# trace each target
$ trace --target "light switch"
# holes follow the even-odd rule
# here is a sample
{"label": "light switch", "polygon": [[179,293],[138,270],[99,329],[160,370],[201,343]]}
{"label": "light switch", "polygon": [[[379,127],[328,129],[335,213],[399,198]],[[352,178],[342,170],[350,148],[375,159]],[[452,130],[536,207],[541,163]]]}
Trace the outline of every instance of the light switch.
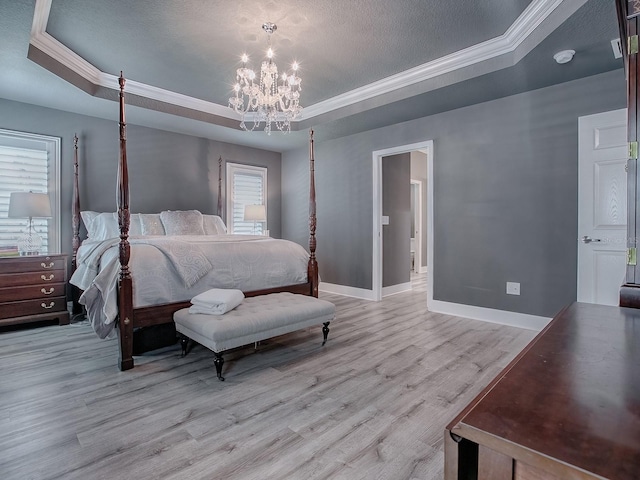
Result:
{"label": "light switch", "polygon": [[382,216],[382,225],[389,225],[389,216]]}

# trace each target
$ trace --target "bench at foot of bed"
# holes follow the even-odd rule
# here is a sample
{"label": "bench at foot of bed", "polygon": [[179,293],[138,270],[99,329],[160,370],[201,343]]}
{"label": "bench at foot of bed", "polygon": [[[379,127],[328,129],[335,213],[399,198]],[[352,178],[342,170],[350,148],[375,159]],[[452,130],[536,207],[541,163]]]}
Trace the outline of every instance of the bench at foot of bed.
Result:
{"label": "bench at foot of bed", "polygon": [[273,293],[244,299],[238,307],[222,315],[190,314],[187,308],[175,312],[174,317],[177,332],[181,335],[182,354],[186,356],[188,338],[214,351],[215,357],[214,361],[218,378],[223,381],[222,368],[224,361],[222,354],[225,350],[253,343],[315,325],[323,324],[322,330],[324,339],[322,345],[326,343],[329,330],[328,325],[335,317],[335,304],[310,296],[288,293]]}

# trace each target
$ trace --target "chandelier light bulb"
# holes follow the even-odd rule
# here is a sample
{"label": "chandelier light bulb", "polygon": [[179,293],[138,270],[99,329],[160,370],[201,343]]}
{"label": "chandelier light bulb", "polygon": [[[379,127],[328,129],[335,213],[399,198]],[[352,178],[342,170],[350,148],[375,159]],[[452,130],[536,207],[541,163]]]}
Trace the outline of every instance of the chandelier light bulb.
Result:
{"label": "chandelier light bulb", "polygon": [[301,78],[296,74],[300,64],[296,61],[291,66],[292,72],[282,72],[279,76],[277,64],[273,61],[274,52],[271,46],[271,35],[278,28],[275,24],[268,22],[261,27],[268,35],[268,49],[266,53],[267,60],[263,61],[258,73],[247,65],[249,58],[246,53],[241,56],[242,66],[236,70],[236,82],[233,88],[234,94],[229,100],[229,107],[242,116],[240,126],[244,130],[252,131],[264,121],[264,131],[270,135],[273,123],[281,131],[290,133],[290,122],[299,117],[303,109],[299,102],[301,87]]}

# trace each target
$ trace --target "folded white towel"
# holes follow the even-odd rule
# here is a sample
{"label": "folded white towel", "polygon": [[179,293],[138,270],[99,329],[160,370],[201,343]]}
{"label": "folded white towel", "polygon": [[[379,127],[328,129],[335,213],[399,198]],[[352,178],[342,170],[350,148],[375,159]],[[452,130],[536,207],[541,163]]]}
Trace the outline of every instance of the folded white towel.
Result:
{"label": "folded white towel", "polygon": [[192,305],[189,310],[190,313],[195,313],[221,315],[233,309],[239,305],[245,297],[241,290],[234,289],[217,289],[213,288],[191,298]]}

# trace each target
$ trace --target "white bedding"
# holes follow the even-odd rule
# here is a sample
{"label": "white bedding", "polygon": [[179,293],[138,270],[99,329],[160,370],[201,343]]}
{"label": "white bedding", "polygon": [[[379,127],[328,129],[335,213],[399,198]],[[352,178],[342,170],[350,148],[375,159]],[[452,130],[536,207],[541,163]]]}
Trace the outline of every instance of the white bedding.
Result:
{"label": "white bedding", "polygon": [[[150,236],[130,238],[131,255],[129,264],[133,280],[134,307],[141,307],[189,300],[194,296],[212,288],[231,288],[248,291],[303,283],[307,282],[307,264],[309,255],[301,246],[293,242],[258,236],[226,235],[195,235],[191,236]],[[102,338],[113,336],[117,309],[117,281],[119,273],[118,249],[119,239],[111,239],[98,242],[84,242],[77,254],[77,269],[69,281],[84,291],[79,301],[86,306],[89,319],[96,333]]]}

